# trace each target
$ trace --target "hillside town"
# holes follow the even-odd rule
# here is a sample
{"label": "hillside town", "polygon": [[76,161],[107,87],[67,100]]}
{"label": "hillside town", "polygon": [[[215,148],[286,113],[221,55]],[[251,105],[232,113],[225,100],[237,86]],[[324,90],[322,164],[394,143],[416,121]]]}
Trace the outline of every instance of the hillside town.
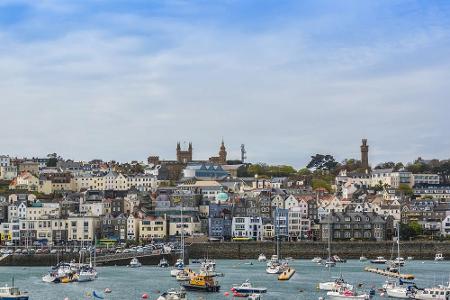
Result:
{"label": "hillside town", "polygon": [[150,242],[175,240],[183,232],[191,241],[270,241],[277,237],[290,242],[327,240],[330,233],[333,240],[356,240],[377,241],[392,240],[397,224],[401,223],[401,234],[410,239],[442,239],[450,237],[450,190],[448,161],[424,160],[420,158],[412,164],[392,163],[370,166],[368,141],[364,138],[360,147],[362,157],[337,163],[331,155],[314,155],[308,167],[298,170],[285,166],[271,166],[247,163],[245,146],[241,145],[241,158],[234,160],[228,160],[225,143],[222,141],[217,155],[203,160],[195,160],[192,142],[185,146],[177,143],[175,160],[162,160],[156,155],[149,156],[146,162],[133,161],[129,163],[107,162],[97,159],[88,162],[65,159],[54,153],[42,158],[22,158],[0,155],[0,224],[1,244],[11,246],[111,244],[118,243],[141,244]]}

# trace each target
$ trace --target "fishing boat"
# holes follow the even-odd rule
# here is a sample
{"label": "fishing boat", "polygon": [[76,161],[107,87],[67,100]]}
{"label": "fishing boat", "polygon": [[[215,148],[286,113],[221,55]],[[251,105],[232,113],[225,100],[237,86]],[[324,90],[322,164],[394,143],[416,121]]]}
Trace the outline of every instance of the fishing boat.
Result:
{"label": "fishing boat", "polygon": [[318,284],[318,288],[319,290],[332,291],[337,291],[343,288],[345,288],[349,290],[353,290],[353,285],[350,284],[345,281],[341,273],[340,276],[333,281],[323,282],[322,282]]}
{"label": "fishing boat", "polygon": [[371,263],[374,264],[386,264],[387,260],[382,256],[379,256],[375,259],[370,260]]}
{"label": "fishing boat", "polygon": [[187,299],[185,291],[181,289],[175,290],[177,289],[169,289],[169,290],[160,295],[157,299],[158,300],[180,300]]}
{"label": "fishing boat", "polygon": [[436,253],[434,260],[437,261],[444,261],[444,258],[442,253],[440,252],[438,253]]}
{"label": "fishing boat", "polygon": [[322,258],[320,257],[314,257],[311,261],[314,263],[321,263],[322,262]]}
{"label": "fishing boat", "polygon": [[333,300],[337,300],[356,299],[370,299],[370,295],[364,293],[362,294],[357,293],[356,291],[344,288],[342,288],[337,291],[331,291],[327,292],[328,299]]}
{"label": "fishing boat", "polygon": [[189,272],[185,270],[183,270],[176,275],[176,280],[179,281],[186,281],[190,280],[191,277]]}
{"label": "fishing boat", "polygon": [[253,287],[253,285],[249,282],[248,278],[245,282],[240,285],[233,285],[233,288],[232,286],[231,291],[235,291],[239,293],[251,294],[256,293],[265,293],[267,292],[267,288],[263,287]]}
{"label": "fishing boat", "polygon": [[416,289],[414,290],[412,295],[412,299],[427,300],[431,299],[440,300],[450,300],[450,281],[449,281],[447,286],[441,285],[439,285],[435,287],[420,289]]}
{"label": "fishing boat", "polygon": [[29,296],[19,290],[19,288],[15,287],[14,282],[14,277],[12,280],[12,286],[10,287],[7,285],[3,286],[5,287],[0,287],[0,300],[28,300]]}
{"label": "fishing boat", "polygon": [[259,253],[258,261],[261,262],[265,262],[267,260],[265,255],[262,253],[260,255]]}
{"label": "fishing boat", "polygon": [[159,263],[158,266],[158,267],[165,268],[169,267],[169,265],[168,261],[164,258],[162,258]]}
{"label": "fishing boat", "polygon": [[181,285],[187,290],[194,291],[215,292],[219,292],[220,288],[219,282],[215,280],[214,277],[208,274],[198,274],[194,276],[186,283]]}
{"label": "fishing boat", "polygon": [[142,266],[142,265],[137,258],[133,258],[130,262],[128,266],[131,268],[137,268]]}

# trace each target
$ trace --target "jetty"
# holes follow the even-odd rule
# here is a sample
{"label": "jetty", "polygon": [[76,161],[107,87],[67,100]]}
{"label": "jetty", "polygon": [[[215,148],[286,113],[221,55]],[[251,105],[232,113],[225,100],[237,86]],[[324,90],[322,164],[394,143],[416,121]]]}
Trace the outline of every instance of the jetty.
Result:
{"label": "jetty", "polygon": [[412,280],[416,277],[414,275],[410,274],[404,274],[392,272],[382,269],[370,267],[366,267],[365,269],[364,267],[364,271],[373,273],[388,277],[404,279],[408,280]]}
{"label": "jetty", "polygon": [[284,271],[278,276],[278,280],[280,280],[284,281],[288,280],[294,275],[295,271],[295,269],[293,268],[288,268],[288,269]]}

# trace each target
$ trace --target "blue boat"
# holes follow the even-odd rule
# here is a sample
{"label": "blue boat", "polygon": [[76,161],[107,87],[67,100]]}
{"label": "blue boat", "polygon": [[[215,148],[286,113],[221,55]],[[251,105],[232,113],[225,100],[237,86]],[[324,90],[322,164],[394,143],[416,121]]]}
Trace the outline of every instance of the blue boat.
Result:
{"label": "blue boat", "polygon": [[267,288],[263,287],[253,287],[249,280],[246,280],[246,281],[239,286],[240,285],[234,285],[231,290],[234,292],[245,294],[249,294],[258,293],[258,294],[267,292]]}

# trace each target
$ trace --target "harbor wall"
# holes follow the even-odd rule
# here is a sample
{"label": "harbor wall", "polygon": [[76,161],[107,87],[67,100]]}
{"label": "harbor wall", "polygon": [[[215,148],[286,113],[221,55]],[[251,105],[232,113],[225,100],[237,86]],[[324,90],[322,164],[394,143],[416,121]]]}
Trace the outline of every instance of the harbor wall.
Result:
{"label": "harbor wall", "polygon": [[[73,255],[67,254],[58,256],[54,254],[37,254],[33,255],[11,255],[5,258],[0,261],[0,266],[26,266],[30,267],[37,266],[53,266],[60,262],[69,262],[73,259],[78,260],[78,255]],[[157,265],[162,257],[166,258],[170,265],[174,264],[179,256],[174,254],[165,254],[163,255],[158,255],[146,256],[138,257],[139,261],[144,265]],[[118,265],[128,265],[131,259],[130,257],[126,257],[128,258],[116,259],[102,262],[98,262],[97,265],[111,266]]]}
{"label": "harbor wall", "polygon": [[[209,243],[194,243],[190,245],[187,251],[190,258],[202,258],[206,256],[217,259],[256,259],[260,253],[264,253],[268,257],[276,252],[276,244],[272,242],[211,242]],[[332,247],[332,254],[348,259],[355,259],[363,255],[369,258],[374,258],[378,256],[383,256],[386,258],[390,258],[393,247],[393,242],[364,242],[357,241],[353,242],[333,242]],[[416,259],[434,259],[436,252],[442,252],[446,259],[450,259],[450,242],[416,241],[418,242],[402,242],[400,246],[401,255],[404,257],[412,256]],[[327,257],[327,248],[328,246],[326,242],[283,242],[280,246],[280,254],[284,257],[291,257],[299,259],[303,258],[308,259],[316,256]],[[394,254],[397,251],[395,247]]]}

